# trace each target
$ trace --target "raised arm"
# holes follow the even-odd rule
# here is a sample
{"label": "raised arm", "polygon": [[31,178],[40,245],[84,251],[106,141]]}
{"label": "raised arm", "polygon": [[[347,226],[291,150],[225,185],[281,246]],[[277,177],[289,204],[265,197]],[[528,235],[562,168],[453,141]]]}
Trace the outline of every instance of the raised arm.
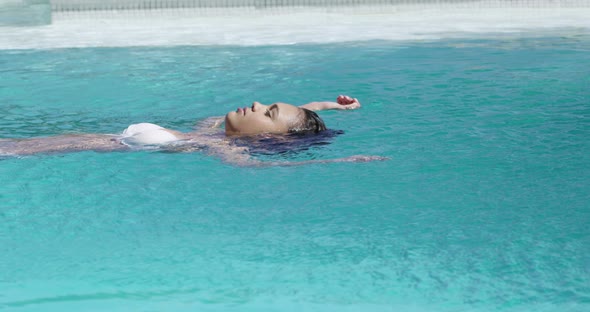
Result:
{"label": "raised arm", "polygon": [[336,102],[325,101],[315,102],[311,102],[300,106],[301,108],[305,108],[313,111],[330,110],[346,110],[357,109],[361,107],[359,100],[345,95],[341,95],[337,97]]}

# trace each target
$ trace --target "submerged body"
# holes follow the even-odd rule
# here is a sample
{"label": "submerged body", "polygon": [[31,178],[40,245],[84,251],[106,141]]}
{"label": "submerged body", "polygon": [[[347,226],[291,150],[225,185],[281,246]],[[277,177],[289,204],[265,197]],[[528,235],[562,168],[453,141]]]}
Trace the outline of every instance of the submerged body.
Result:
{"label": "submerged body", "polygon": [[29,155],[43,153],[59,153],[73,151],[112,151],[129,149],[120,143],[117,135],[101,134],[73,134],[71,135],[64,135],[49,137],[44,137],[25,139],[0,139],[0,155],[5,156],[10,156]]}
{"label": "submerged body", "polygon": [[214,154],[232,163],[231,158],[235,159],[246,149],[233,146],[220,129],[215,126],[221,123],[223,117],[211,117],[200,123],[194,131],[186,133],[164,128],[150,123],[143,123],[131,125],[120,134],[72,134],[49,137],[42,137],[23,139],[0,139],[0,156],[20,156],[88,151],[102,152],[148,150],[157,150],[175,152],[188,152],[207,149],[209,153]]}

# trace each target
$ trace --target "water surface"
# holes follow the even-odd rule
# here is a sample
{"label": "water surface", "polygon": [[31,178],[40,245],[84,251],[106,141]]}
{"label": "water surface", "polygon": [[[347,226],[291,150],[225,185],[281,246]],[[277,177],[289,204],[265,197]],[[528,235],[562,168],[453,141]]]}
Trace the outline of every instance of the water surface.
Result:
{"label": "water surface", "polygon": [[150,122],[187,132],[199,119],[224,113],[257,100],[264,103],[283,101],[301,104],[311,100],[332,99],[342,92],[359,98],[364,106],[358,111],[320,113],[329,128],[346,131],[327,144],[274,160],[325,159],[360,154],[388,156],[387,162],[257,169],[233,167],[207,155],[148,152],[118,153],[82,153],[2,159],[0,163],[0,307],[3,311],[393,311],[587,311],[590,307],[590,206],[590,141],[590,39],[584,35],[496,40],[481,39],[422,42],[375,42],[309,45],[242,47],[225,46],[11,50],[0,52],[0,137],[19,138],[75,133],[118,133],[131,123]]}

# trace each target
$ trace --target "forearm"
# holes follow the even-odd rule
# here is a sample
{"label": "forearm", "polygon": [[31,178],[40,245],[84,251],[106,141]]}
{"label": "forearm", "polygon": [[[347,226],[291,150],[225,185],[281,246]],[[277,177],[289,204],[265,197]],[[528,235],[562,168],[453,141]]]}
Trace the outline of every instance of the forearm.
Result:
{"label": "forearm", "polygon": [[250,157],[243,155],[246,157],[240,158],[231,159],[225,158],[224,160],[229,163],[237,166],[244,167],[288,167],[308,165],[319,164],[335,163],[354,162],[360,162],[383,161],[387,160],[390,158],[378,156],[358,155],[348,157],[332,159],[309,160],[305,161],[297,161],[293,162],[283,161],[278,161],[266,162],[254,159]]}
{"label": "forearm", "polygon": [[339,104],[335,102],[323,101],[319,102],[312,102],[299,106],[299,107],[307,109],[313,111],[329,110],[334,109],[343,109],[342,105]]}

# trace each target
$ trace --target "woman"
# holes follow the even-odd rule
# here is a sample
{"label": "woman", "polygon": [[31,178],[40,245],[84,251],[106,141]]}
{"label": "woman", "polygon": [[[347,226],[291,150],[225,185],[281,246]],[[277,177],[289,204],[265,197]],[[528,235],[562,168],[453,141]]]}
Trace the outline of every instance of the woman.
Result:
{"label": "woman", "polygon": [[[356,156],[327,160],[318,160],[299,162],[262,162],[252,158],[245,147],[236,146],[229,138],[234,137],[252,136],[264,134],[277,135],[292,133],[320,132],[326,130],[324,123],[314,111],[333,109],[355,109],[361,106],[358,100],[347,96],[340,95],[335,102],[312,102],[298,107],[284,103],[276,103],[267,106],[255,101],[251,107],[238,108],[235,112],[230,112],[224,117],[211,117],[198,124],[194,131],[186,133],[164,128],[154,124],[144,123],[129,126],[121,135],[99,134],[75,134],[50,137],[13,140],[0,140],[0,154],[10,156],[83,151],[119,151],[156,148],[166,151],[185,152],[200,150],[219,157],[232,164],[243,166],[266,166],[275,165],[288,166],[312,163],[339,162],[359,162],[386,159],[378,156]],[[225,122],[225,133],[216,130]]]}

